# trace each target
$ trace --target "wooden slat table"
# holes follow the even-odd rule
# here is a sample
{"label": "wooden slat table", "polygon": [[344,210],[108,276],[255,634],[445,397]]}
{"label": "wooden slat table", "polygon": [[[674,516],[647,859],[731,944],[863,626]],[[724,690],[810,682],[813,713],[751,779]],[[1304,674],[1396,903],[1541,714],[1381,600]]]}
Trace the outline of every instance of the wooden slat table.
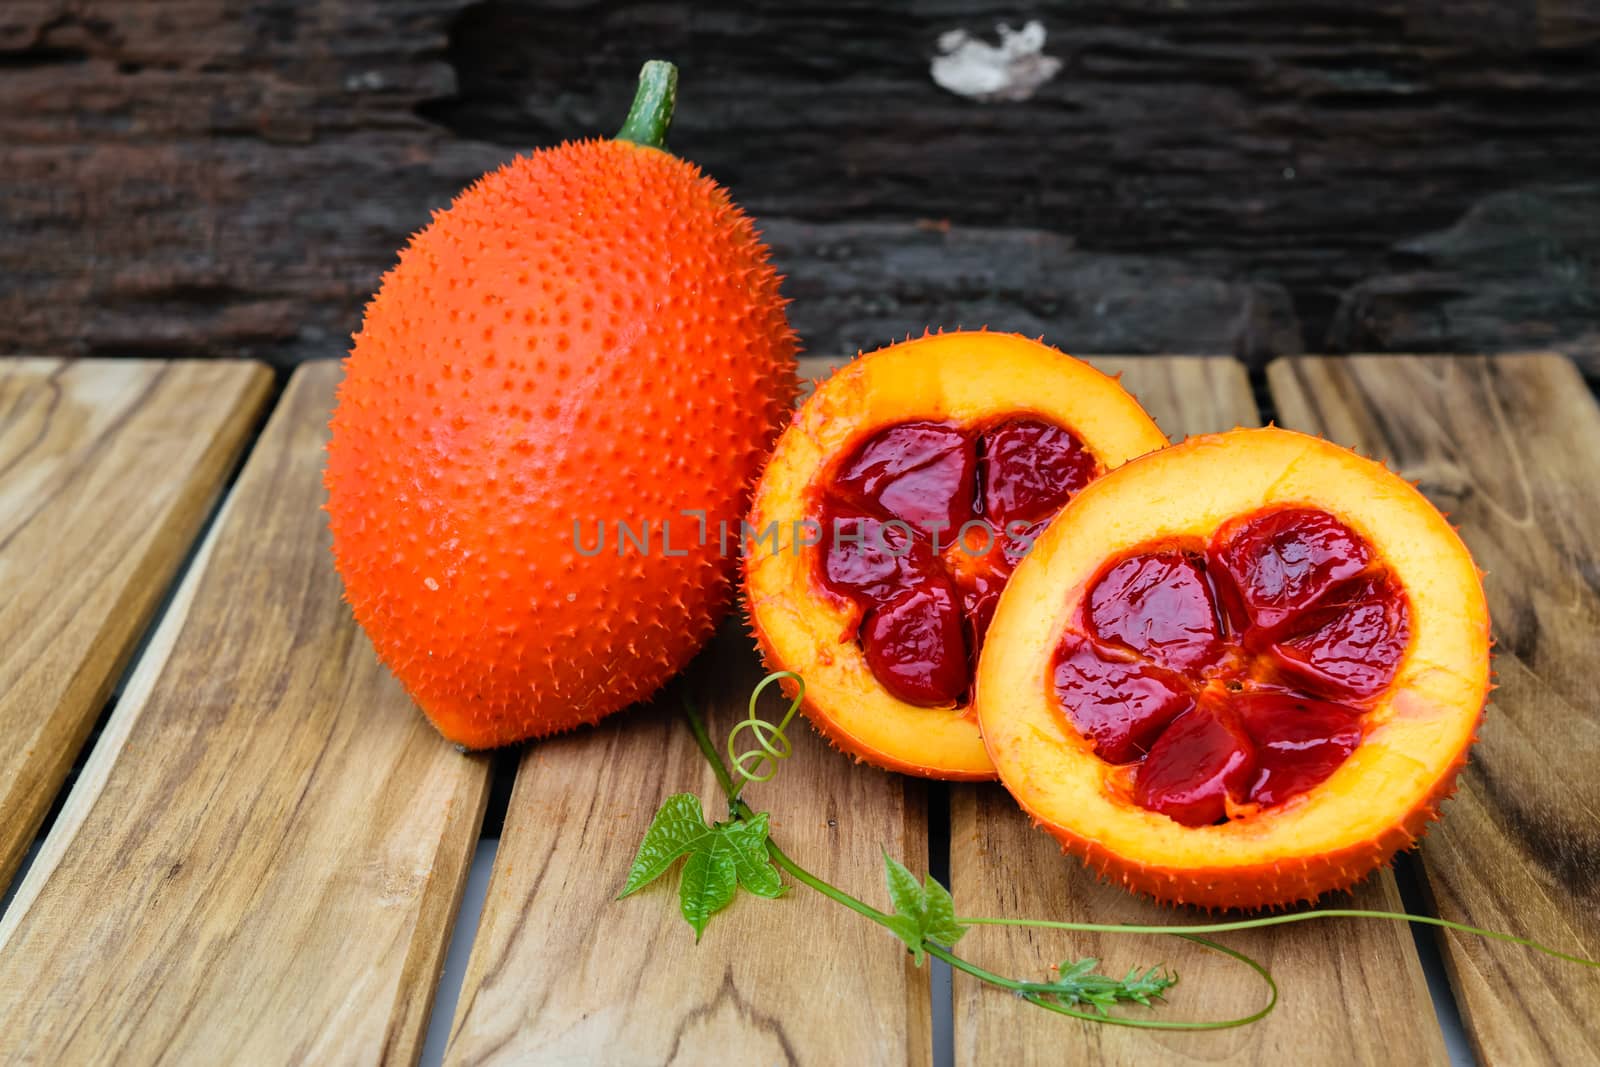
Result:
{"label": "wooden slat table", "polygon": [[57,360],[0,360],[0,892],[4,889],[172,577],[261,412],[271,379],[266,367],[242,362],[182,363],[143,361],[83,364]]}
{"label": "wooden slat table", "polygon": [[[673,879],[665,879],[630,899],[615,901],[634,850],[660,801],[675,792],[697,791],[712,819],[724,815],[714,778],[682,721],[678,699],[688,694],[707,715],[713,737],[725,736],[761,675],[743,632],[727,629],[694,666],[694,677],[630,719],[612,720],[597,730],[529,748],[521,763],[446,1060],[450,1064],[537,1062],[574,1063],[849,1063],[869,1050],[872,1063],[923,1064],[930,1056],[929,976],[864,922],[801,887],[778,901],[737,901],[697,945],[678,911]],[[925,791],[919,782],[857,768],[808,730],[796,730],[794,756],[759,801],[772,815],[773,835],[821,876],[869,898],[881,894],[882,847],[919,869],[926,867]],[[863,942],[878,949],[854,955]]]}
{"label": "wooden slat table", "polygon": [[420,719],[349,619],[331,563],[319,473],[337,366],[303,367],[279,404],[41,851],[0,926],[0,1061],[260,1063],[414,1058],[485,804],[488,761],[460,755]]}
{"label": "wooden slat table", "polygon": [[[0,579],[0,742],[35,729],[0,752],[0,875],[21,853],[186,553],[196,552],[0,922],[0,1062],[411,1062],[417,1055],[488,792],[489,761],[459,754],[430,731],[348,618],[329,557],[318,471],[337,367],[309,364],[293,376],[202,545],[194,540],[267,395],[266,373],[249,365],[0,361]],[[450,1064],[707,1062],[930,1063],[937,989],[886,934],[800,886],[776,903],[741,897],[696,946],[666,882],[625,901],[612,900],[648,818],[664,795],[694,789],[717,811],[717,790],[677,714],[687,694],[723,734],[760,672],[746,637],[734,625],[654,704],[523,751],[481,916],[444,1057]],[[1502,682],[1462,792],[1422,851],[1427,890],[1444,916],[1524,932],[1592,956],[1600,952],[1599,721],[1591,684],[1600,627],[1599,410],[1570,363],[1536,357],[1293,359],[1269,369],[1270,396],[1281,421],[1387,457],[1453,514],[1490,577]],[[1412,939],[1403,927],[1341,921],[1226,938],[1269,962],[1285,988],[1278,1015],[1226,1034],[1149,1034],[1061,1020],[960,980],[952,1001],[955,1062],[1442,1062],[1446,1055]],[[871,901],[883,901],[880,846],[917,869],[945,854],[960,910],[1092,919],[1178,918],[1095,882],[1024,820],[997,787],[934,787],[855,765],[803,728],[777,782],[751,791],[798,860]],[[1450,936],[1441,941],[1474,1048],[1486,1063],[1583,1062],[1600,1058],[1594,975],[1511,948]],[[1038,975],[1063,958],[1103,953],[1109,966],[1166,961],[1182,971],[1169,1016],[1246,1011],[1261,993],[1235,964],[1154,941],[980,932],[961,944],[968,956],[1012,974]],[[1175,435],[1254,421],[1258,413],[1241,366],[1224,358],[1105,359]],[[1394,879],[1380,872],[1352,894],[1367,906],[1396,907]]]}

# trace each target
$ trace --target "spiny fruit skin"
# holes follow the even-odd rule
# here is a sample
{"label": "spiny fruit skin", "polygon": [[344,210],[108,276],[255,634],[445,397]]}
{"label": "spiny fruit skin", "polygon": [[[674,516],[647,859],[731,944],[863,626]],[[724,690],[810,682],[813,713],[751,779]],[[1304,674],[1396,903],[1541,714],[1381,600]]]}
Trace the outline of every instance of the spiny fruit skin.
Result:
{"label": "spiny fruit skin", "polygon": [[[697,653],[729,606],[734,559],[720,550],[718,522],[737,526],[750,487],[794,400],[796,347],[774,270],[751,222],[699,169],[662,151],[619,141],[586,141],[535,152],[483,177],[411,240],[368,307],[339,388],[325,475],[334,558],[355,616],[382,657],[444,736],[470,749],[493,747],[593,722],[653,693]],[[618,546],[617,524],[649,525],[649,550]]]}

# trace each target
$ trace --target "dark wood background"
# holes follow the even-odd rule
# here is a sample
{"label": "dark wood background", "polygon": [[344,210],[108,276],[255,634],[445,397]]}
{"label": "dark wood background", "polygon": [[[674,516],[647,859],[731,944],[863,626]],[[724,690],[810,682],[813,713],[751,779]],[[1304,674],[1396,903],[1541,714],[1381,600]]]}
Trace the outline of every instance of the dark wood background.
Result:
{"label": "dark wood background", "polygon": [[[945,0],[709,0],[702,2],[387,0],[3,0],[0,4],[0,352],[260,356],[280,365],[341,353],[393,251],[462,185],[517,151],[616,129],[643,58],[673,58],[684,72],[673,149],[703,165],[761,219],[789,279],[795,322],[813,352],[853,351],[932,324],[1027,329],[1076,351],[1234,351],[1254,361],[1293,351],[1564,349],[1600,375],[1600,0],[1359,0],[1308,4],[1245,0],[1083,0],[1005,7]],[[977,103],[937,88],[928,72],[941,32],[959,28],[992,38],[995,22],[1039,18],[1063,70],[1027,102]]]}

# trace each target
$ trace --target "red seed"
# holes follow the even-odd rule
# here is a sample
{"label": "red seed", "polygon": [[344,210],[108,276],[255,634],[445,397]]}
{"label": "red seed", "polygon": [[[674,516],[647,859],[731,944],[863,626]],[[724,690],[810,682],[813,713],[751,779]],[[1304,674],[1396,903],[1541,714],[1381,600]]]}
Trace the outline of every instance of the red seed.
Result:
{"label": "red seed", "polygon": [[951,706],[964,695],[969,683],[969,670],[958,599],[948,578],[940,577],[904,591],[867,615],[861,633],[865,658],[874,676],[892,694],[905,702],[923,706]]}
{"label": "red seed", "polygon": [[1089,639],[1069,633],[1059,647],[1053,675],[1056,694],[1070,721],[1083,734],[1094,741],[1097,753],[1108,762],[1125,763],[1143,756],[1166,726],[1194,705],[1193,695],[1181,676],[1141,663],[1120,661],[1098,651]]}
{"label": "red seed", "polygon": [[1409,611],[1403,591],[1387,576],[1370,576],[1337,590],[1300,621],[1307,630],[1275,646],[1272,651],[1284,670],[1314,692],[1337,699],[1370,699],[1390,686],[1409,639]]}
{"label": "red seed", "polygon": [[1325,780],[1349,757],[1361,740],[1361,711],[1350,707],[1314,700],[1289,693],[1261,692],[1233,697],[1230,706],[1241,726],[1254,742],[1257,770],[1249,791],[1249,800],[1267,805],[1276,804],[1308,790]]}
{"label": "red seed", "polygon": [[1089,622],[1095,636],[1122,645],[1149,658],[1154,664],[1183,672],[1214,661],[1221,650],[1218,621],[1207,582],[1196,562],[1177,551],[1131,556],[1111,567],[1092,588],[1089,597]]}
{"label": "red seed", "polygon": [[1185,826],[1202,826],[1216,823],[1226,818],[1228,798],[1240,803],[1246,795],[1256,765],[1250,741],[1231,719],[1208,708],[1198,708],[1178,718],[1156,741],[1137,773],[1135,799],[1140,806],[1166,815]]}
{"label": "red seed", "polygon": [[1010,420],[984,434],[981,470],[984,515],[999,529],[1012,520],[1032,521],[1052,515],[1089,482],[1098,474],[1097,463],[1078,438],[1066,429],[1037,420]]}
{"label": "red seed", "polygon": [[1266,512],[1225,526],[1218,535],[1212,554],[1213,572],[1237,629],[1249,627],[1262,631],[1254,644],[1264,645],[1335,586],[1364,571],[1371,562],[1371,551],[1366,541],[1334,517],[1317,509],[1289,508]]}
{"label": "red seed", "polygon": [[821,520],[824,550],[822,573],[824,584],[835,592],[847,597],[861,597],[874,602],[887,599],[902,589],[941,573],[939,566],[926,542],[913,536],[904,522],[826,512]]}
{"label": "red seed", "polygon": [[908,522],[928,536],[942,530],[941,540],[947,542],[955,530],[972,517],[976,463],[975,444],[957,428],[935,423],[907,423],[889,428],[871,438],[844,467],[834,485],[842,495],[880,507],[887,513]]}

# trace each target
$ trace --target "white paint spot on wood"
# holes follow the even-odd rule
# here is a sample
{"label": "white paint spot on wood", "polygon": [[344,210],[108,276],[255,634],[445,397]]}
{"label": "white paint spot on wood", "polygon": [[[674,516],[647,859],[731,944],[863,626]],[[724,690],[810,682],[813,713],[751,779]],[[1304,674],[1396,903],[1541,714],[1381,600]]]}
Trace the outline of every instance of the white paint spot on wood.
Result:
{"label": "white paint spot on wood", "polygon": [[941,35],[938,45],[941,54],[931,62],[931,75],[935,83],[952,93],[987,102],[1026,100],[1061,70],[1062,60],[1043,53],[1047,33],[1039,21],[1033,19],[1018,31],[1003,23],[997,26],[999,44],[995,45],[971,36],[964,30],[954,30]]}

